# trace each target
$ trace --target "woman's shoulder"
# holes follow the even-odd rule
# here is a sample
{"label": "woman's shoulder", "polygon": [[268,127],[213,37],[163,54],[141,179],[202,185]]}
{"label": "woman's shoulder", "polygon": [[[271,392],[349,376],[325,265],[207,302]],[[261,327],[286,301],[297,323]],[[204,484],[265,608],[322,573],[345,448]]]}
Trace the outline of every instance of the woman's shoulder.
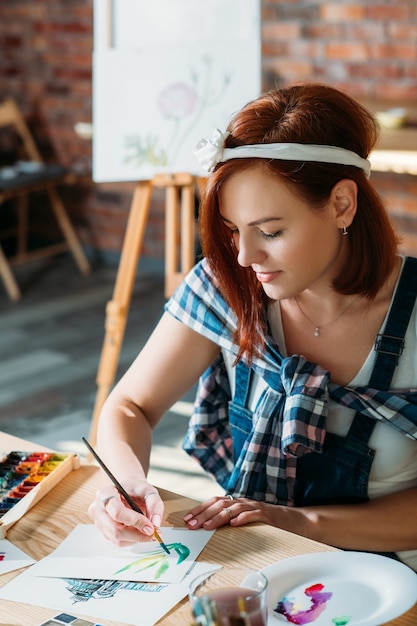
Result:
{"label": "woman's shoulder", "polygon": [[209,264],[206,258],[204,258],[197,262],[194,266],[187,274],[174,295],[176,298],[179,294],[188,293],[193,293],[197,297],[205,301],[210,301],[213,297],[222,299],[221,293],[217,281]]}
{"label": "woman's shoulder", "polygon": [[220,291],[212,272],[206,259],[202,259],[192,268],[173,295],[165,305],[165,310],[182,322],[224,347],[231,347],[233,335],[236,329],[236,318]]}

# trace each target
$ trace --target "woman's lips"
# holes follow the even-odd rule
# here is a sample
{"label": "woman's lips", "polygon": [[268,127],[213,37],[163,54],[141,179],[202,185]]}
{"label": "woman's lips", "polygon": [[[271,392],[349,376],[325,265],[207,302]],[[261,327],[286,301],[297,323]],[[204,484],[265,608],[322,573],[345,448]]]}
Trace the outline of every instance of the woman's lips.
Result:
{"label": "woman's lips", "polygon": [[281,271],[276,271],[274,272],[256,272],[256,276],[258,280],[262,283],[266,283],[270,282],[276,278],[280,273],[281,275]]}

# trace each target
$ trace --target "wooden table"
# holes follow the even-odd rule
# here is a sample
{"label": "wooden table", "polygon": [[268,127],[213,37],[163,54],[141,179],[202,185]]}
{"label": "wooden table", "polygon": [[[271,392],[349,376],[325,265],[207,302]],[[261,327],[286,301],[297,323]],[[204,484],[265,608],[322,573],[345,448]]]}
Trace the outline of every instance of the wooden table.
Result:
{"label": "wooden table", "polygon": [[[92,501],[97,488],[104,480],[100,471],[95,465],[83,464],[80,469],[73,471],[8,531],[7,539],[37,560],[46,556],[60,543],[77,524],[92,523],[87,513],[88,504]],[[261,524],[255,524],[240,528],[223,527],[217,531],[199,556],[199,560],[227,565],[246,564],[258,569],[285,558],[313,552],[334,551],[332,547],[303,538],[297,535]],[[36,626],[60,611],[11,601],[0,600],[0,626]],[[165,518],[162,525],[181,526],[184,513],[195,504],[193,500],[171,492],[160,490],[165,503]],[[191,622],[188,600],[184,600],[159,621],[158,626],[188,626]],[[42,447],[0,432],[0,452],[19,449],[38,450]],[[388,622],[393,626],[417,626],[417,604],[410,611],[395,620]],[[17,571],[0,576],[1,587],[21,572]],[[100,618],[99,622],[105,626],[120,626],[122,624]],[[82,615],[81,606],[74,609],[76,615]]]}

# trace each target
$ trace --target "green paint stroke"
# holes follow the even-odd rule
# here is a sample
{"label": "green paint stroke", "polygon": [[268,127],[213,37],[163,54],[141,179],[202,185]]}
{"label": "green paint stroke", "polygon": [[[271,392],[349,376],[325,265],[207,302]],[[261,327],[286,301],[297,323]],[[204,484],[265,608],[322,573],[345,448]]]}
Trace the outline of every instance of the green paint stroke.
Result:
{"label": "green paint stroke", "polygon": [[332,623],[336,626],[346,626],[350,621],[351,620],[351,616],[342,616],[340,617],[336,617],[332,619]]}
{"label": "green paint stroke", "polygon": [[[154,577],[157,580],[168,570],[170,565],[166,553],[162,548],[159,548],[149,552],[115,572],[115,575],[134,569],[135,573],[156,567],[157,567]],[[182,563],[190,554],[190,549],[182,543],[171,543],[166,546],[171,550],[173,550],[177,553],[178,557],[176,564]],[[336,626],[344,626],[339,624]]]}

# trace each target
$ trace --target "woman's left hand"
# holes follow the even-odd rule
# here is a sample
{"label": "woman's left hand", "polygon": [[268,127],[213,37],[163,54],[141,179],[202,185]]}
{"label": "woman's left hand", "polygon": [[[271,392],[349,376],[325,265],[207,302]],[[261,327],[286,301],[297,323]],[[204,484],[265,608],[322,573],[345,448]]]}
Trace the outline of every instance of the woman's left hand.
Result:
{"label": "woman's left hand", "polygon": [[187,525],[189,529],[197,529],[202,528],[210,530],[218,528],[225,525],[240,526],[255,522],[272,523],[268,510],[272,505],[244,498],[234,498],[231,496],[215,496],[195,507],[188,512],[184,517],[184,521]]}

